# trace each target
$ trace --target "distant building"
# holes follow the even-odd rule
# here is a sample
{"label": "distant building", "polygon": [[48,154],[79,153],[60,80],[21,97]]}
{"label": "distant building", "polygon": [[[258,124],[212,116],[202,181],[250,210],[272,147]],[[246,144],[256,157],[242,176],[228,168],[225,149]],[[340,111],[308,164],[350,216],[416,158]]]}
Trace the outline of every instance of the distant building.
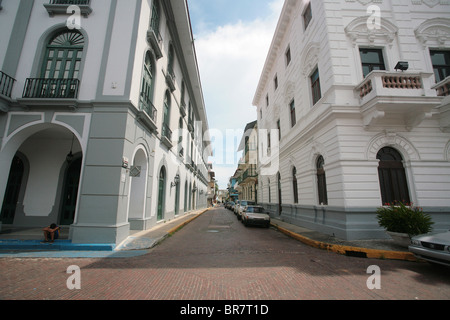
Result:
{"label": "distant building", "polygon": [[[208,183],[207,156],[208,138],[203,139],[208,127],[187,2],[182,0],[101,0],[83,1],[5,0],[1,2],[0,19],[0,133],[1,141],[0,164],[0,196],[2,224],[15,227],[43,227],[53,222],[70,227],[70,239],[75,243],[120,243],[129,236],[131,230],[145,230],[187,212],[207,206],[206,192]],[[78,6],[69,8],[75,2]]]}
{"label": "distant building", "polygon": [[243,157],[239,165],[239,174],[237,175],[239,196],[239,200],[248,200],[257,201],[257,186],[258,176],[257,172],[258,154],[258,141],[257,120],[248,124],[244,130],[244,134],[240,143],[238,152],[243,152]]}
{"label": "distant building", "polygon": [[[345,239],[384,238],[385,234],[378,225],[375,215],[376,208],[390,202],[401,201],[413,203],[432,215],[436,230],[448,230],[450,225],[450,4],[446,1],[363,1],[355,0],[331,1],[286,0],[256,92],[254,100],[258,116],[258,130],[268,135],[269,139],[260,139],[259,146],[265,155],[258,166],[259,178],[258,200],[265,205],[273,217]],[[276,171],[265,170],[276,162]],[[280,152],[273,152],[276,145]]]}
{"label": "distant building", "polygon": [[209,181],[208,179],[207,199],[208,207],[212,207],[213,206],[215,201],[216,201],[216,195],[215,186],[216,182],[215,177],[215,172],[213,171],[212,164],[210,163],[208,163],[208,173]]}

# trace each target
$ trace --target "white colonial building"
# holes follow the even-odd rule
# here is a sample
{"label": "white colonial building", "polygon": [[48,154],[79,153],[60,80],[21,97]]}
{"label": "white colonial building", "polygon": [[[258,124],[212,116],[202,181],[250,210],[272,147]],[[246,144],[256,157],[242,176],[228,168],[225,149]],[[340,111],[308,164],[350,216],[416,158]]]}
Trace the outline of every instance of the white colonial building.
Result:
{"label": "white colonial building", "polygon": [[53,222],[70,227],[70,239],[75,243],[120,243],[129,236],[131,230],[145,230],[190,211],[206,207],[208,172],[206,164],[209,154],[208,125],[186,0],[82,0],[78,1],[46,0],[2,0],[0,13],[0,172],[1,224],[15,227],[43,227]]}
{"label": "white colonial building", "polygon": [[260,159],[258,168],[259,176],[258,198],[270,211],[274,217],[345,239],[361,239],[386,237],[377,222],[375,213],[377,208],[388,202],[401,201],[413,203],[432,215],[436,230],[448,230],[450,226],[450,67],[450,5],[449,1],[409,0],[394,1],[374,0],[286,0],[254,99],[258,115]]}

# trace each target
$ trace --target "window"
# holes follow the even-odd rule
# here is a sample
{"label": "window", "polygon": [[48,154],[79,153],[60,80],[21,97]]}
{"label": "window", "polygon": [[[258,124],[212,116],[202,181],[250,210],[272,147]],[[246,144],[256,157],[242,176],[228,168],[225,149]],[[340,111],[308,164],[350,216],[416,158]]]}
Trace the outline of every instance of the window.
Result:
{"label": "window", "polygon": [[170,117],[171,99],[170,94],[167,90],[164,101],[164,105],[163,124],[162,135],[163,137],[167,137],[170,141],[171,140],[170,123]]}
{"label": "window", "polygon": [[445,78],[450,76],[450,51],[441,51],[431,50],[430,53],[434,70],[436,81],[437,82],[443,81]]}
{"label": "window", "polygon": [[286,62],[286,66],[290,66],[289,65],[291,61],[291,51],[289,46],[288,49],[287,49],[285,54]]}
{"label": "window", "polygon": [[64,31],[57,33],[50,41],[47,47],[46,52],[41,71],[41,77],[47,79],[78,79],[79,75],[84,46],[85,43],[83,35],[79,32],[75,30],[71,31],[65,30]]}
{"label": "window", "polygon": [[269,105],[269,96],[267,93],[266,98],[266,107],[270,106]]}
{"label": "window", "polygon": [[293,99],[290,104],[290,113],[291,123],[291,127],[294,127],[296,123],[296,115],[295,106],[295,102]]}
{"label": "window", "polygon": [[306,30],[309,25],[310,21],[311,23],[312,17],[311,2],[310,2],[307,7],[303,15],[304,25],[304,29]]}
{"label": "window", "polygon": [[159,0],[154,0],[152,6],[152,12],[151,23],[150,27],[155,33],[159,35],[160,19],[160,7]]}
{"label": "window", "polygon": [[403,164],[403,159],[400,153],[397,150],[387,147],[380,150],[376,158],[380,161],[379,166],[379,178],[383,204],[399,202],[408,203],[410,202],[409,190],[406,177],[406,173]]}
{"label": "window", "polygon": [[277,126],[278,132],[279,142],[281,139],[281,123],[280,118],[277,122]]}
{"label": "window", "polygon": [[326,178],[324,166],[325,165],[324,158],[320,155],[317,161],[317,178],[318,190],[319,204],[322,205],[328,205],[327,188]]}
{"label": "window", "polygon": [[385,64],[384,62],[383,53],[381,49],[367,49],[361,48],[360,51],[364,79],[368,74],[374,70],[386,70]]}
{"label": "window", "polygon": [[160,221],[164,219],[165,201],[166,176],[166,172],[165,167],[162,167],[160,173],[159,177],[158,190],[158,199],[157,216],[157,220]]}
{"label": "window", "polygon": [[295,167],[294,166],[292,174],[293,176],[293,190],[294,200],[294,204],[298,204],[299,200],[298,195],[298,186],[297,175],[297,171]]}
{"label": "window", "polygon": [[140,109],[144,111],[155,121],[156,119],[156,109],[153,104],[154,88],[155,80],[154,82],[155,69],[155,65],[153,57],[151,53],[147,52],[145,59],[142,84],[140,99]]}
{"label": "window", "polygon": [[274,87],[276,91],[278,87],[278,76],[276,75],[274,79]]}
{"label": "window", "polygon": [[311,77],[311,87],[312,91],[313,105],[315,105],[321,98],[321,90],[320,83],[319,72],[318,68],[316,68]]}

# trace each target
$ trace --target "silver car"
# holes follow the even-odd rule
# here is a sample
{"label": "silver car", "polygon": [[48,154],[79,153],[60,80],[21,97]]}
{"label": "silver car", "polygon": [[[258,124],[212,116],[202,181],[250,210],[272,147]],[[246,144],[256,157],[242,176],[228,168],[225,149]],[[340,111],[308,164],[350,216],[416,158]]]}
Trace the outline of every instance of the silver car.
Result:
{"label": "silver car", "polygon": [[411,244],[409,247],[409,251],[413,253],[417,257],[432,263],[441,264],[441,265],[450,266],[450,230],[449,232],[422,235],[411,238]]}
{"label": "silver car", "polygon": [[242,214],[242,221],[245,226],[249,226],[250,225],[266,227],[266,228],[270,227],[270,222],[271,222],[269,214],[266,212],[262,206],[250,205],[249,205],[243,209]]}

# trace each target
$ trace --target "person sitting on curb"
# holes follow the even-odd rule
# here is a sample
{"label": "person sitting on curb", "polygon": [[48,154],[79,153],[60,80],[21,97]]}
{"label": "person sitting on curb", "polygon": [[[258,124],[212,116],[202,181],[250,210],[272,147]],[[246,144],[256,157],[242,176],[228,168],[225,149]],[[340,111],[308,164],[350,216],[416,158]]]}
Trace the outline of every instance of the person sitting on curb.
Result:
{"label": "person sitting on curb", "polygon": [[[60,227],[53,223],[50,226],[43,229],[45,240],[44,242],[48,242],[52,243],[59,238],[60,228]],[[50,237],[50,242],[49,240]]]}

